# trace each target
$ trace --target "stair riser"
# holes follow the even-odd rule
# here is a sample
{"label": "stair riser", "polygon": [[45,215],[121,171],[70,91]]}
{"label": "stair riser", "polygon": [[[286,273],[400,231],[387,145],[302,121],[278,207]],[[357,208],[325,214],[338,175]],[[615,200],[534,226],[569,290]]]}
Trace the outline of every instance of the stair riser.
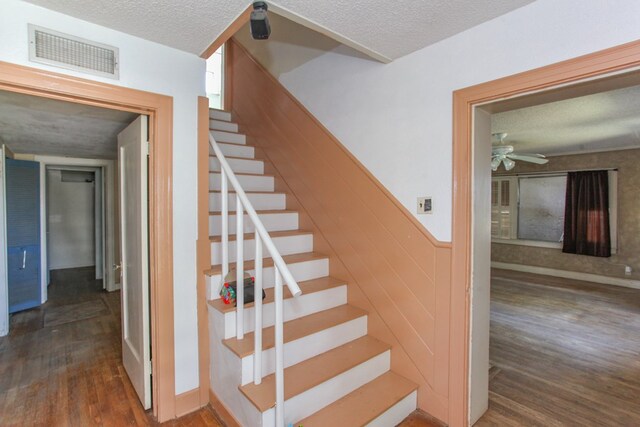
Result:
{"label": "stair riser", "polygon": [[213,119],[223,121],[231,121],[232,117],[231,118],[231,113],[225,111],[215,110],[210,110],[209,115],[210,119]]}
{"label": "stair riser", "polygon": [[[322,259],[316,259],[302,262],[287,264],[287,266],[296,281],[299,282],[315,279],[329,275],[329,262],[327,258]],[[217,275],[207,276],[206,278],[208,294],[207,298],[211,300],[220,298],[219,293],[222,277],[218,274]],[[263,288],[272,288],[275,283],[275,271],[274,267],[263,268]],[[247,270],[250,275],[255,276],[255,270]]]}
{"label": "stair riser", "polygon": [[[284,318],[285,322],[339,306],[347,303],[347,285],[337,287],[328,289],[322,291],[309,294],[303,294],[295,298],[289,298],[284,300]],[[237,316],[235,311],[233,312],[228,312],[224,314],[224,340],[236,336],[236,324]],[[245,332],[253,332],[255,329],[255,308],[252,306],[244,308],[244,319]],[[274,303],[263,304],[263,327],[269,327],[274,325],[274,313],[275,307]],[[251,378],[243,379],[242,385],[251,381]]]}
{"label": "stair riser", "polygon": [[[286,195],[282,193],[247,193],[248,198],[255,210],[275,210],[286,209]],[[217,212],[221,211],[221,193],[210,193],[210,211]],[[235,212],[236,208],[236,204],[235,193],[228,193],[228,206],[229,212]]]}
{"label": "stair riser", "polygon": [[[255,154],[255,147],[232,144],[218,144],[224,156],[239,157],[253,159]],[[208,152],[213,155],[214,153],[211,147]]]}
{"label": "stair riser", "polygon": [[[277,213],[259,214],[259,217],[267,231],[288,231],[298,229],[298,212],[284,212],[282,213]],[[221,215],[215,214],[209,216],[209,226],[210,236],[219,236],[221,233]],[[255,231],[253,224],[245,213],[243,223],[244,233],[251,233]],[[229,230],[229,234],[235,234],[236,230],[236,215],[229,215],[229,220],[228,224]]]}
{"label": "stair riser", "polygon": [[[233,172],[237,174],[239,173],[264,174],[264,162],[259,160],[247,159],[239,159],[227,158],[227,162],[228,162]],[[211,157],[209,162],[210,172],[220,172],[221,169],[219,161],[214,157]]]}
{"label": "stair riser", "polygon": [[[332,403],[388,371],[390,367],[390,351],[388,350],[383,353],[364,362],[333,378],[285,401],[284,410],[286,425],[306,417]],[[275,427],[275,409],[271,408],[262,414],[262,427]],[[388,427],[396,424],[387,424]]]}
{"label": "stair riser", "polygon": [[246,135],[242,134],[228,132],[220,131],[215,131],[211,131],[211,132],[216,142],[240,144],[246,145]]}
{"label": "stair riser", "polygon": [[[272,239],[281,256],[299,253],[312,252],[313,248],[313,234],[277,237]],[[244,261],[255,260],[255,239],[250,239],[243,242]],[[222,249],[221,242],[211,242],[211,265],[217,265],[221,264],[221,253]],[[229,242],[229,262],[236,262],[236,240]],[[263,257],[269,257],[268,253],[263,244]]]}
{"label": "stair riser", "polygon": [[[274,177],[261,175],[236,175],[237,178],[242,188],[245,192],[250,191],[274,191],[275,182]],[[212,190],[217,191],[221,190],[221,174],[216,172],[209,174],[209,189]]]}
{"label": "stair riser", "polygon": [[414,391],[408,395],[390,408],[367,425],[367,427],[385,427],[398,425],[417,408],[417,391]]}
{"label": "stair riser", "polygon": [[[296,364],[354,340],[367,334],[367,316],[360,317],[333,327],[325,329],[291,342],[285,343],[284,350],[284,367],[286,368]],[[262,375],[265,376],[274,372],[275,362],[275,349],[272,348],[262,353]],[[242,374],[242,379],[245,381],[253,377],[253,355],[241,358]],[[305,417],[296,416],[294,419],[300,419]]]}
{"label": "stair riser", "polygon": [[210,119],[210,129],[214,130],[230,132],[238,132],[238,125],[235,123],[227,121],[220,120]]}

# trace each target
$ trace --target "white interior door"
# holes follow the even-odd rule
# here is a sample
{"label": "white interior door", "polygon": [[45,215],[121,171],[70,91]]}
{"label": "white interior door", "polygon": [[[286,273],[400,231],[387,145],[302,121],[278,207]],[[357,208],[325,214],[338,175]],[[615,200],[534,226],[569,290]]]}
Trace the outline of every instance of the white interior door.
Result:
{"label": "white interior door", "polygon": [[122,313],[122,344],[123,364],[138,395],[145,409],[151,408],[151,385],[149,291],[148,256],[148,230],[147,217],[148,213],[147,144],[147,116],[141,116],[118,135],[118,152],[120,187],[119,196],[120,200],[121,242],[121,275],[122,291],[121,295]]}

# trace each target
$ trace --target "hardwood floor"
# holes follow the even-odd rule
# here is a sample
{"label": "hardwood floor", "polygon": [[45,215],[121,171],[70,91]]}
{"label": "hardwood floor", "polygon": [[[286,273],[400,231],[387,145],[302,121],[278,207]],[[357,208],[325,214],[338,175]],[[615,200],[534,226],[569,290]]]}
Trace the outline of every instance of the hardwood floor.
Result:
{"label": "hardwood floor", "polygon": [[640,426],[640,290],[609,286],[496,269],[492,275],[491,302],[490,377],[490,409],[475,426]]}
{"label": "hardwood floor", "polygon": [[[640,426],[640,291],[527,274],[495,270],[492,282],[490,408],[476,426]],[[50,300],[41,307],[12,315],[10,336],[0,338],[0,425],[85,426],[157,425],[150,413],[143,410],[121,364],[120,331],[120,294],[102,292],[101,282],[93,279],[93,268],[55,271],[51,274]],[[222,426],[211,407],[207,407],[165,425],[178,426]],[[440,424],[417,410],[402,423],[403,427],[434,427]]]}
{"label": "hardwood floor", "polygon": [[[94,426],[157,425],[150,412],[145,412],[140,404],[122,365],[120,335],[120,292],[108,293],[103,291],[101,281],[95,281],[93,267],[52,271],[48,302],[41,307],[17,313],[11,317],[10,334],[0,339],[0,426]],[[220,426],[211,408],[204,408],[199,411],[165,424],[175,426]]]}

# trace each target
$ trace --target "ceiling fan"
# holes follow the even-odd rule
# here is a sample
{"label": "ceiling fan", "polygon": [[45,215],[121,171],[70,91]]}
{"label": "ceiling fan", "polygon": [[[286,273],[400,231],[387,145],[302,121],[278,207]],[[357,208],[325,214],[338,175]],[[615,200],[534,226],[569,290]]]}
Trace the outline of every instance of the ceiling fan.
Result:
{"label": "ceiling fan", "polygon": [[544,155],[540,154],[515,153],[512,145],[506,145],[503,143],[508,133],[494,133],[493,136],[498,140],[498,144],[492,147],[491,169],[496,172],[501,163],[502,163],[507,171],[512,170],[515,166],[515,161],[521,161],[539,164],[544,164],[548,163],[548,159],[546,159]]}

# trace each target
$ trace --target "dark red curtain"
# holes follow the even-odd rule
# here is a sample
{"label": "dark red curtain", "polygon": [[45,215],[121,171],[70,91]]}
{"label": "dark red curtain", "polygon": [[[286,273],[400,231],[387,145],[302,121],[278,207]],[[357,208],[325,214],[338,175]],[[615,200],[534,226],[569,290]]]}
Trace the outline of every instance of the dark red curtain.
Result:
{"label": "dark red curtain", "polygon": [[609,257],[611,253],[611,247],[609,221],[608,171],[585,171],[583,172],[572,172],[568,173],[567,181],[564,226],[563,252],[602,257]]}

